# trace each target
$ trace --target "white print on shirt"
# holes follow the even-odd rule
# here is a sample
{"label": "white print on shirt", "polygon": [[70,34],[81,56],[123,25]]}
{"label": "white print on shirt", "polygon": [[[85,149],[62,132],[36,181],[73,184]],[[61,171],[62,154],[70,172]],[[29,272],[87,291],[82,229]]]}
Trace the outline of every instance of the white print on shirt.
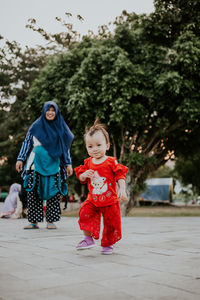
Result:
{"label": "white print on shirt", "polygon": [[[33,162],[35,157],[35,153],[32,151],[34,150],[32,150],[27,160],[26,169],[27,170],[31,170],[29,169],[33,170],[34,169],[34,165]],[[33,148],[37,146],[41,145],[41,144],[34,135],[33,138]]]}
{"label": "white print on shirt", "polygon": [[98,195],[102,194],[106,192],[108,188],[107,183],[105,183],[106,179],[105,177],[100,177],[97,171],[95,171],[93,177],[91,181],[91,185],[93,186],[93,192],[91,193],[95,194],[99,194]]}

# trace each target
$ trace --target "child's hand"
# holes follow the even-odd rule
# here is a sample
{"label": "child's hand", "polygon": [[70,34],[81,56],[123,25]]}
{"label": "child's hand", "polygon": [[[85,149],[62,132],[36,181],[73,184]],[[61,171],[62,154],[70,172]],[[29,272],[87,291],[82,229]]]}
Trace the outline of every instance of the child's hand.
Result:
{"label": "child's hand", "polygon": [[122,201],[124,202],[127,201],[127,197],[126,192],[124,189],[120,189],[119,187],[118,196],[121,202]]}
{"label": "child's hand", "polygon": [[92,178],[94,173],[94,170],[88,169],[90,170],[85,171],[82,175],[86,178]]}
{"label": "child's hand", "polygon": [[85,181],[87,179],[85,178],[90,178],[90,180],[93,176],[94,172],[95,171],[90,169],[86,171],[79,176],[79,178],[81,181]]}

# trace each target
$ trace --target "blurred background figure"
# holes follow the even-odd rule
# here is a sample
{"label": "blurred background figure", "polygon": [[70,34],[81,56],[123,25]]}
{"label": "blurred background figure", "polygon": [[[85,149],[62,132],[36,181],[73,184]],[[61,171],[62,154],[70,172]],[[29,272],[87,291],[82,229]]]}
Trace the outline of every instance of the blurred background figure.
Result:
{"label": "blurred background figure", "polygon": [[15,183],[10,186],[9,194],[7,196],[3,205],[2,213],[0,215],[1,218],[9,218],[13,217],[16,211],[17,207],[17,203],[19,200],[19,193],[21,190],[21,185],[17,183]]}
{"label": "blurred background figure", "polygon": [[75,202],[76,202],[75,197],[73,192],[69,197],[69,201],[70,203]]}

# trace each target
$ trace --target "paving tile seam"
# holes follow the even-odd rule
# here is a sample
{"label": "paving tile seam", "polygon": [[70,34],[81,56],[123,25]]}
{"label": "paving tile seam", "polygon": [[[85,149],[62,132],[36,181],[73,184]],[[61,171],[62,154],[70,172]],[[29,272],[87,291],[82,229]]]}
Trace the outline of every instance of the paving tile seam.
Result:
{"label": "paving tile seam", "polygon": [[150,253],[158,255],[167,256],[172,257],[177,255],[167,254],[159,252],[152,251],[148,251],[148,253]]}
{"label": "paving tile seam", "polygon": [[[95,281],[88,281],[88,283],[95,284],[95,285],[101,287],[102,289],[102,287],[107,289],[108,288],[109,288],[109,292],[114,292],[112,293],[116,294],[116,289],[115,287],[111,287],[106,285],[106,286],[102,283],[101,283],[102,281],[101,280],[97,282]],[[123,294],[125,294],[130,297],[134,296],[126,291],[123,291]],[[122,276],[125,277],[130,277],[128,276]]]}
{"label": "paving tile seam", "polygon": [[193,254],[200,254],[200,251],[196,251],[198,252],[194,251],[196,252],[188,251],[183,250],[184,253]]}
{"label": "paving tile seam", "polygon": [[[154,271],[162,273],[166,273],[166,271],[164,270],[157,269],[146,267],[145,267],[138,265],[134,265],[133,263],[132,267],[133,266],[144,269],[145,270]],[[194,279],[195,278],[191,275],[185,274],[174,272],[168,271],[167,273],[169,274],[176,275],[188,278]]]}
{"label": "paving tile seam", "polygon": [[[106,286],[102,283],[101,282],[103,281],[98,281],[100,282],[96,283],[97,286],[102,287],[107,289],[108,288],[107,284]],[[115,287],[111,287],[109,286],[110,291],[109,289],[109,291],[114,293],[115,295],[116,293],[116,288]],[[124,294],[130,297],[133,297],[133,295],[128,292],[124,290],[123,289],[123,294]]]}
{"label": "paving tile seam", "polygon": [[1,240],[1,239],[0,237],[1,242],[3,242],[12,243],[17,241],[17,242],[25,240],[38,240],[53,239],[57,238],[61,240],[68,238],[81,237],[79,238],[83,237],[79,234],[67,235],[62,234],[64,235],[44,236],[39,237],[37,236],[38,237],[30,236],[30,235],[27,237],[22,236],[12,237],[12,240]]}
{"label": "paving tile seam", "polygon": [[175,286],[162,283],[152,281],[148,280],[146,280],[147,282],[152,283],[156,285],[167,287],[173,289],[180,291],[182,291],[188,293],[192,295],[200,295],[200,291],[198,292],[197,293],[186,289],[180,288]]}

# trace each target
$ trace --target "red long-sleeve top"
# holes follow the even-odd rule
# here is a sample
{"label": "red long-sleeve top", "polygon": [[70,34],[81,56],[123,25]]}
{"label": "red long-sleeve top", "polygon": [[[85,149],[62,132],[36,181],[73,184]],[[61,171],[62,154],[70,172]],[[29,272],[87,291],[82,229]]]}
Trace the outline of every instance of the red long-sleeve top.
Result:
{"label": "red long-sleeve top", "polygon": [[109,157],[105,161],[99,164],[94,164],[91,157],[84,160],[84,165],[75,168],[75,172],[78,179],[81,174],[90,169],[94,170],[94,174],[92,179],[87,179],[85,182],[81,181],[83,184],[87,182],[88,184],[89,193],[87,199],[88,200],[94,203],[95,206],[100,207],[111,205],[119,201],[117,194],[117,189],[116,182],[120,179],[126,179],[126,175],[128,168],[123,165],[118,163],[115,157]]}

